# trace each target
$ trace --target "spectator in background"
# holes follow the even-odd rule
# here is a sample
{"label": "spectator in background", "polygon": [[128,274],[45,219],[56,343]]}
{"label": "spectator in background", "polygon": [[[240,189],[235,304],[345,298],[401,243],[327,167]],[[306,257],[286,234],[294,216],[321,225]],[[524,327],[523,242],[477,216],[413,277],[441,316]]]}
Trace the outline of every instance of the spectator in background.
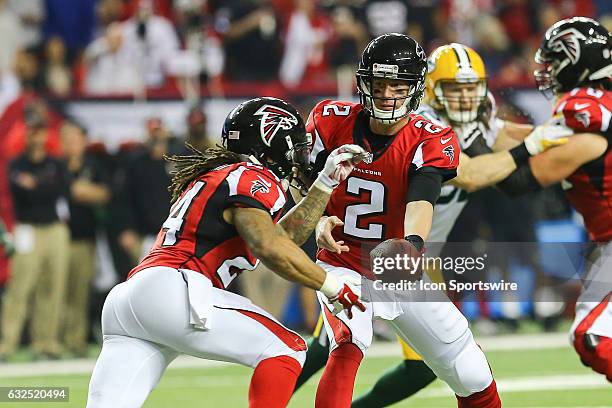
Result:
{"label": "spectator in background", "polygon": [[34,52],[27,50],[21,50],[16,54],[15,69],[15,73],[18,79],[24,93],[27,92],[36,92],[42,90],[40,71],[40,66],[36,55]]}
{"label": "spectator in background", "polygon": [[369,41],[367,30],[360,18],[361,9],[353,4],[353,0],[339,0],[327,5],[326,11],[330,16],[334,31],[330,53],[330,62],[334,67],[349,66],[352,72],[356,60],[358,62],[361,52]]}
{"label": "spectator in background", "polygon": [[276,78],[278,70],[278,62],[280,58],[279,24],[269,0],[211,0],[215,13],[215,29],[222,36],[225,55],[225,75],[230,79],[236,81],[264,81]]}
{"label": "spectator in background", "polygon": [[42,41],[42,30],[41,28],[46,16],[44,0],[7,0],[8,7],[19,17],[22,27],[22,35],[23,47],[29,49],[38,49]]}
{"label": "spectator in background", "polygon": [[80,52],[91,42],[96,24],[95,7],[97,0],[46,0],[46,17],[44,29],[45,37],[47,39],[58,35],[63,41],[68,51],[68,55],[69,61],[73,62]]}
{"label": "spectator in background", "polygon": [[13,68],[18,50],[24,46],[23,29],[19,18],[7,5],[6,0],[0,0],[0,71],[11,71]]}
{"label": "spectator in background", "polygon": [[61,142],[70,185],[70,193],[68,201],[70,213],[69,227],[71,235],[68,281],[65,306],[64,345],[75,355],[81,357],[86,356],[87,348],[89,298],[92,280],[95,270],[96,209],[108,203],[110,196],[110,192],[106,184],[107,178],[100,163],[92,156],[86,153],[87,137],[83,129],[75,123],[65,122],[61,129]]}
{"label": "spectator in background", "polygon": [[55,36],[49,39],[45,47],[46,63],[44,67],[43,79],[46,91],[56,96],[65,97],[70,93],[72,88],[72,73],[70,68],[67,63],[66,50],[63,42],[60,37]]}
{"label": "spectator in background", "polygon": [[362,9],[363,17],[370,39],[386,33],[394,32],[406,34],[408,30],[408,21],[409,5],[407,0],[366,0]]}
{"label": "spectator in background", "polygon": [[97,94],[113,94],[138,93],[142,91],[144,85],[139,74],[138,61],[132,50],[125,44],[124,30],[121,23],[111,23],[107,28],[104,36],[97,39],[86,48],[84,61],[87,67],[87,75],[85,83],[85,90],[90,93]]}
{"label": "spectator in background", "polygon": [[[17,351],[24,322],[30,317],[32,348],[37,356],[45,358],[59,358],[61,350],[58,338],[63,302],[66,292],[66,286],[69,246],[69,230],[60,219],[56,208],[67,191],[66,171],[62,162],[47,155],[45,148],[47,129],[45,113],[40,105],[29,105],[26,110],[27,139],[25,153],[14,160],[9,166],[9,179],[17,224],[14,229],[16,251],[12,264],[12,271],[3,300],[1,330],[0,355],[4,359]],[[28,307],[34,290],[33,308]]]}
{"label": "spectator in background", "polygon": [[170,195],[168,189],[171,178],[169,174],[170,168],[163,156],[167,154],[173,154],[181,151],[183,145],[172,137],[160,118],[154,117],[147,120],[147,140],[145,145],[134,153],[124,169],[124,180],[120,199],[121,203],[120,220],[122,231],[119,236],[119,243],[124,250],[132,256],[135,265],[151,247],[160,228],[167,216],[170,206]]}
{"label": "spectator in background", "polygon": [[6,71],[0,70],[0,118],[1,118],[5,110],[19,95],[21,91],[21,87],[18,78],[11,71],[5,70]]}
{"label": "spectator in background", "polygon": [[154,14],[150,3],[143,1],[139,6],[137,14],[125,22],[124,31],[124,40],[130,51],[136,55],[140,74],[144,80],[147,87],[158,87],[164,84],[168,70],[168,65],[179,52],[179,40],[173,25],[168,19]]}
{"label": "spectator in background", "polygon": [[279,73],[280,79],[285,86],[294,87],[300,84],[305,78],[312,79],[327,75],[329,68],[325,44],[326,45],[332,35],[332,26],[327,16],[317,10],[316,2],[309,0],[295,0],[295,8],[290,18],[285,39],[285,45]]}
{"label": "spectator in background", "polygon": [[215,142],[210,139],[207,134],[207,118],[204,111],[200,105],[196,105],[190,109],[186,118],[187,126],[187,134],[185,138],[185,141],[191,144],[195,147],[200,150],[215,146]]}

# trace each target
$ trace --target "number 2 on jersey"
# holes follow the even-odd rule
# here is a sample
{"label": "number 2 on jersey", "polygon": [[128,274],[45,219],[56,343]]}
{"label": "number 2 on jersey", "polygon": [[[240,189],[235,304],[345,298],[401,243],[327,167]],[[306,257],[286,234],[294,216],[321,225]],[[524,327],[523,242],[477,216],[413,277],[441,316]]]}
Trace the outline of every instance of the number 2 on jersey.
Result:
{"label": "number 2 on jersey", "polygon": [[179,235],[182,230],[185,214],[186,214],[194,199],[206,184],[204,181],[198,181],[193,186],[190,190],[189,190],[172,206],[169,217],[164,221],[162,228],[165,232],[164,240],[162,246],[171,246],[176,244]]}
{"label": "number 2 on jersey", "polygon": [[349,177],[347,181],[347,193],[353,195],[361,195],[363,191],[370,194],[370,201],[366,203],[348,205],[345,210],[344,229],[345,234],[364,239],[382,239],[384,232],[384,224],[372,223],[367,224],[367,228],[362,228],[358,227],[359,217],[376,215],[384,213],[385,194],[386,196],[385,186],[380,182],[362,179],[357,177]]}

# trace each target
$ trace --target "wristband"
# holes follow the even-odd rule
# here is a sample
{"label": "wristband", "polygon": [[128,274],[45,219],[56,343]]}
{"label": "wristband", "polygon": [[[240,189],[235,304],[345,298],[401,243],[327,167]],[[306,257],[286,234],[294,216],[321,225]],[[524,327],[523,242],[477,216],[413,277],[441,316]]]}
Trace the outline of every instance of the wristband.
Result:
{"label": "wristband", "polygon": [[509,152],[518,168],[519,167],[527,162],[531,156],[524,142],[520,145],[513,148],[509,150]]}
{"label": "wristband", "polygon": [[338,294],[342,288],[338,280],[333,274],[327,273],[325,280],[319,291],[323,293],[329,299],[333,298],[338,295]]}
{"label": "wristband", "polygon": [[321,172],[313,183],[312,187],[313,186],[319,189],[328,194],[332,194],[333,189],[339,184],[332,179],[328,175]]}
{"label": "wristband", "polygon": [[423,238],[418,235],[412,234],[414,235],[409,235],[404,238],[406,240],[416,247],[416,249],[420,252],[422,252],[424,246],[424,242]]}

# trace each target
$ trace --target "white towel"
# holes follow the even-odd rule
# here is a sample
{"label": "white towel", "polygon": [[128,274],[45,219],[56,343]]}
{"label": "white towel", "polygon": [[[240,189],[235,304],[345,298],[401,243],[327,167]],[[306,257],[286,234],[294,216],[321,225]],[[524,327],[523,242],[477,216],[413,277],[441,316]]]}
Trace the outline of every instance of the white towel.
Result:
{"label": "white towel", "polygon": [[211,330],[211,320],[213,312],[213,289],[212,282],[202,274],[191,270],[183,269],[179,269],[187,282],[190,311],[190,324],[199,329],[206,330]]}

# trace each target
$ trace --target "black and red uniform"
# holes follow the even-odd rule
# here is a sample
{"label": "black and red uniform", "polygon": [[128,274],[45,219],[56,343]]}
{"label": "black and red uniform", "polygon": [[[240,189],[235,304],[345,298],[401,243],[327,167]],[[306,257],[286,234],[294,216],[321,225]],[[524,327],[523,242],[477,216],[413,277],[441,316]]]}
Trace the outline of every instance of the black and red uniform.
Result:
{"label": "black and red uniform", "polygon": [[[605,153],[600,157],[582,166],[566,180],[572,185],[566,192],[568,199],[575,209],[583,216],[585,224],[591,239],[598,242],[604,242],[612,240],[612,148],[609,144]],[[612,93],[604,90],[589,88],[577,88],[559,98],[553,113],[562,119],[566,126],[578,133],[597,133],[602,135],[610,142],[612,135],[610,127],[612,113]]]}
{"label": "black and red uniform", "polygon": [[219,167],[194,180],[185,190],[171,208],[170,213],[158,235],[154,246],[147,256],[128,274],[128,279],[145,268],[160,266],[197,271],[208,277],[216,288],[225,289],[242,270],[253,270],[259,261],[250,251],[245,242],[239,235],[235,227],[224,220],[223,211],[231,205],[237,205],[262,209],[269,212],[275,223],[280,217],[286,201],[286,196],[278,178],[268,169],[260,165],[244,162]]}

